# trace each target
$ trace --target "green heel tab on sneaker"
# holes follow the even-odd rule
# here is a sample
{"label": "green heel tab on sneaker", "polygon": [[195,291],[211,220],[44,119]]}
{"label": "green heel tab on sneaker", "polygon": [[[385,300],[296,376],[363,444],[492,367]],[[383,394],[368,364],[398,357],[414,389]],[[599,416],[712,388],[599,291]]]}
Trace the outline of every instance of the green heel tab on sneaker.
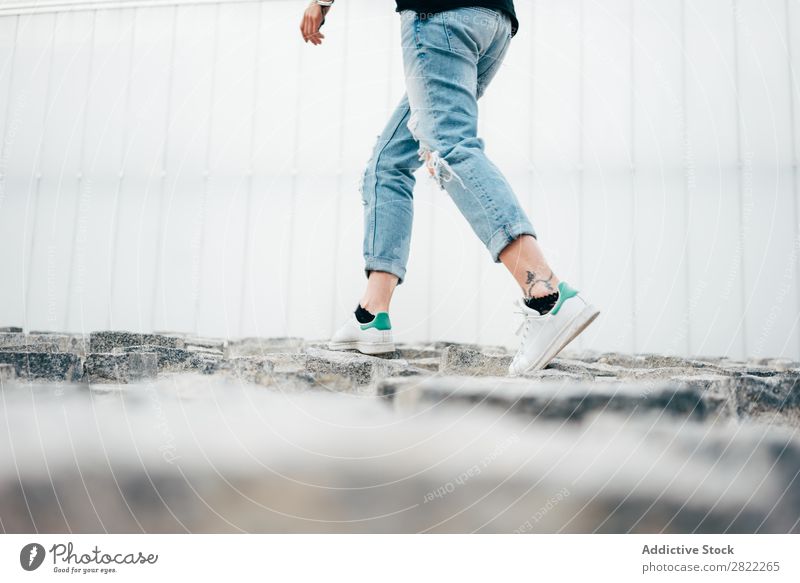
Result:
{"label": "green heel tab on sneaker", "polygon": [[360,326],[362,330],[366,330],[370,328],[375,328],[379,330],[391,330],[391,324],[388,312],[378,312],[372,321],[366,324],[361,324]]}
{"label": "green heel tab on sneaker", "polygon": [[558,285],[559,295],[558,299],[554,307],[549,313],[553,315],[556,315],[565,301],[577,295],[579,290],[570,287],[566,282],[562,281]]}

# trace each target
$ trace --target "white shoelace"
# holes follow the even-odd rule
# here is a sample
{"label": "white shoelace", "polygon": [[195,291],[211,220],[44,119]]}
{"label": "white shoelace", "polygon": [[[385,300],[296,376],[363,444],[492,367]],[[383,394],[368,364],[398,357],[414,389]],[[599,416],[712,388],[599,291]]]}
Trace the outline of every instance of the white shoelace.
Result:
{"label": "white shoelace", "polygon": [[520,335],[520,332],[523,332],[523,341],[528,329],[528,325],[532,319],[536,319],[542,317],[537,314],[533,314],[523,309],[520,301],[516,300],[512,303],[515,308],[514,313],[519,314],[522,318],[515,332],[516,335]]}
{"label": "white shoelace", "polygon": [[530,321],[537,316],[523,310],[522,306],[519,300],[515,300],[513,303],[514,308],[514,313],[519,314],[522,318],[515,332],[516,336],[522,335],[520,345],[515,355],[512,360],[512,362],[516,363],[521,354],[526,341],[530,322]]}

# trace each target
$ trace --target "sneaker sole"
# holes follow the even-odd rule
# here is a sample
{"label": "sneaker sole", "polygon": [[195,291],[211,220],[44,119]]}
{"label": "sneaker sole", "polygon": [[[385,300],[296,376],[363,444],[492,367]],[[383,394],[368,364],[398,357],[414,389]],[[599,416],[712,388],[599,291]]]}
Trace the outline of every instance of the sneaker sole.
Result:
{"label": "sneaker sole", "polygon": [[597,308],[590,304],[584,307],[579,314],[577,314],[553,341],[548,348],[536,362],[521,372],[511,376],[517,376],[543,369],[547,364],[596,319],[600,312]]}
{"label": "sneaker sole", "polygon": [[395,351],[395,343],[368,343],[353,341],[349,342],[330,343],[327,345],[329,350],[356,350],[364,354],[370,355],[388,353]]}

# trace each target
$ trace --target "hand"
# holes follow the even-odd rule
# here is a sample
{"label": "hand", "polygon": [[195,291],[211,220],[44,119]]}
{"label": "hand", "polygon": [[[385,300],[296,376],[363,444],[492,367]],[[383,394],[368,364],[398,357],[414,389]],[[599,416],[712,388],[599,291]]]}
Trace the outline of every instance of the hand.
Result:
{"label": "hand", "polygon": [[301,20],[300,29],[302,35],[305,42],[311,42],[315,45],[321,44],[324,38],[323,34],[318,31],[324,19],[324,16],[329,9],[321,6],[312,0],[311,4],[306,9]]}

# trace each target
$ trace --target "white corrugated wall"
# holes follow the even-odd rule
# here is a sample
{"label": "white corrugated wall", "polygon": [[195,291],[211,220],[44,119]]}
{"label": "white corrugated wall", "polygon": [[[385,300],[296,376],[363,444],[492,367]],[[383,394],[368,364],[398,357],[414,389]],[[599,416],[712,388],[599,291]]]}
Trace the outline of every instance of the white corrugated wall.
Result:
{"label": "white corrugated wall", "polygon": [[[330,15],[323,47],[303,44],[297,29],[305,1],[74,1],[54,2],[4,2],[0,12],[0,325],[21,325],[30,330],[176,330],[216,336],[293,335],[323,339],[356,304],[364,282],[361,255],[362,210],[357,185],[372,144],[403,90],[397,15],[390,0],[341,0]],[[481,129],[491,155],[511,181],[559,275],[590,295],[604,313],[579,342],[586,349],[709,355],[800,357],[800,240],[798,174],[800,122],[800,2],[796,0],[517,0],[521,27],[502,70],[482,102]],[[513,344],[515,283],[489,257],[449,199],[420,174],[409,274],[397,293],[392,316],[400,340],[450,340]]]}

